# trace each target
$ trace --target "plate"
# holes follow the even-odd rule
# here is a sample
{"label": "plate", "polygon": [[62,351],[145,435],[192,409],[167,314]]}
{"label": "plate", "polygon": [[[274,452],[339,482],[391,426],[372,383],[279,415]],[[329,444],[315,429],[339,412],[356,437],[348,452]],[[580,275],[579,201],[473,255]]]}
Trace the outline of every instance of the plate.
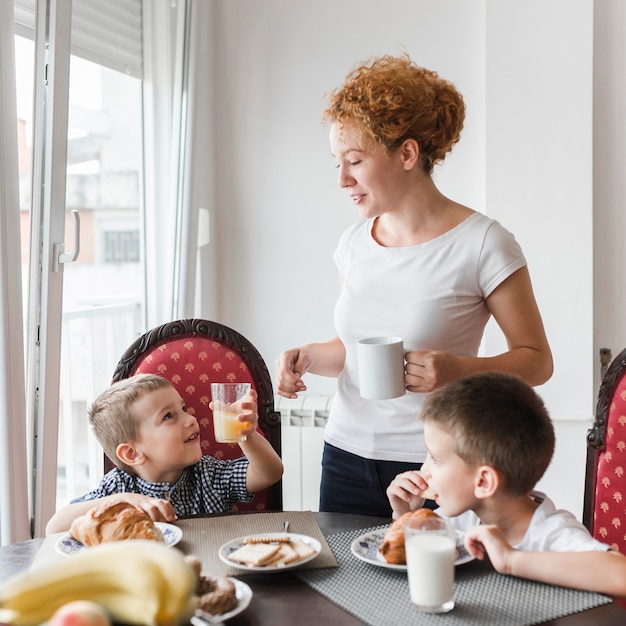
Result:
{"label": "plate", "polygon": [[[221,546],[218,553],[220,559],[225,563],[229,565],[246,571],[267,573],[280,572],[298,567],[305,563],[310,561],[316,557],[321,551],[321,543],[316,539],[309,536],[291,533],[286,533],[290,538],[291,541],[300,540],[316,551],[311,555],[300,560],[289,564],[276,566],[250,566],[232,561],[228,557],[230,554],[244,545],[244,540],[252,538],[257,539],[271,538],[276,536],[277,533],[262,533],[260,534],[248,535],[233,540]],[[281,532],[280,535],[285,534]]]}
{"label": "plate", "polygon": [[[351,546],[351,551],[354,556],[370,564],[390,569],[394,569],[404,571],[408,570],[406,564],[395,564],[387,563],[382,555],[378,552],[378,548],[383,541],[388,528],[384,528],[365,533],[354,540]],[[454,564],[461,565],[470,561],[475,559],[466,549],[464,545],[464,532],[456,530],[456,537],[457,557]]]}
{"label": "plate", "polygon": [[[245,583],[235,578],[230,578],[234,583],[236,587],[236,594],[238,602],[237,606],[227,612],[217,615],[207,614],[200,610],[196,611],[196,617],[200,618],[203,624],[207,622],[211,624],[217,624],[227,620],[237,615],[245,610],[249,605],[253,595],[251,588]],[[192,619],[192,625],[194,622],[193,617]],[[206,618],[202,617],[206,614]]]}
{"label": "plate", "polygon": [[[174,546],[182,539],[182,530],[178,527],[172,524],[160,522],[155,522],[155,526],[159,528],[163,534],[165,542],[168,546]],[[85,547],[82,543],[74,539],[67,533],[60,537],[55,546],[56,550],[62,554],[69,555],[81,550]]]}

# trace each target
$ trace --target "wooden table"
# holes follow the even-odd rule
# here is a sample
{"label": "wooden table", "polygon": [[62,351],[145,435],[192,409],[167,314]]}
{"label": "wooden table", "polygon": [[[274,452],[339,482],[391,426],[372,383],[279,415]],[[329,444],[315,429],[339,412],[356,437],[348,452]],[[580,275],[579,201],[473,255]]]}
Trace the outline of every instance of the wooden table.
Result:
{"label": "wooden table", "polygon": [[[253,591],[253,598],[247,610],[228,621],[229,626],[295,626],[319,625],[330,626],[354,626],[363,625],[360,621],[318,593],[290,572],[282,574],[264,575],[246,575],[244,579]],[[554,626],[623,626],[626,622],[626,611],[615,603],[605,605],[544,623]],[[0,547],[0,582],[14,574],[31,566],[43,542],[43,538]],[[315,513],[315,518],[325,536],[388,523],[386,519],[356,515],[325,513]]]}

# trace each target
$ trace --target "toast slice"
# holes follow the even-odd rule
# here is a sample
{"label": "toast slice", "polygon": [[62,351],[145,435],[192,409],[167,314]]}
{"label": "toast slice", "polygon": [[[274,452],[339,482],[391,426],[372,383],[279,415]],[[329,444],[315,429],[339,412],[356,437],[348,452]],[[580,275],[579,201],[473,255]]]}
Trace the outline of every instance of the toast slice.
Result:
{"label": "toast slice", "polygon": [[253,544],[245,544],[232,553],[228,555],[228,559],[235,562],[244,564],[249,567],[259,567],[267,564],[278,552],[282,544],[275,544],[255,543]]}
{"label": "toast slice", "polygon": [[301,559],[298,553],[294,548],[292,543],[280,543],[278,552],[265,564],[268,566],[276,566],[280,567]]}
{"label": "toast slice", "polygon": [[244,544],[272,543],[289,543],[291,540],[289,535],[276,535],[278,536],[260,537],[246,537],[244,540]]}
{"label": "toast slice", "polygon": [[420,496],[425,499],[434,500],[437,494],[436,493],[430,486],[421,492]]}
{"label": "toast slice", "polygon": [[297,540],[292,541],[291,545],[298,555],[298,560],[303,559],[315,554],[315,550],[310,546],[301,540],[297,539]]}

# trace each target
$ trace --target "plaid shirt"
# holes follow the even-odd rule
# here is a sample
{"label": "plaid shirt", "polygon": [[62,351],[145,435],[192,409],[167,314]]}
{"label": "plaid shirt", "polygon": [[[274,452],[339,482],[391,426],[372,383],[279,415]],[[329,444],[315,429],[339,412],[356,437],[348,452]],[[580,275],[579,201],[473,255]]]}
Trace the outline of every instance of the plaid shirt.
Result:
{"label": "plaid shirt", "polygon": [[145,495],[170,500],[178,516],[182,516],[231,511],[235,502],[249,502],[254,498],[254,494],[248,494],[246,487],[246,475],[249,461],[245,456],[234,460],[218,460],[210,456],[203,456],[199,462],[186,468],[181,476],[175,484],[164,482],[149,482],[126,472],[117,467],[108,472],[102,479],[97,488],[72,502],[77,502],[101,498],[116,493],[125,492],[140,493]]}

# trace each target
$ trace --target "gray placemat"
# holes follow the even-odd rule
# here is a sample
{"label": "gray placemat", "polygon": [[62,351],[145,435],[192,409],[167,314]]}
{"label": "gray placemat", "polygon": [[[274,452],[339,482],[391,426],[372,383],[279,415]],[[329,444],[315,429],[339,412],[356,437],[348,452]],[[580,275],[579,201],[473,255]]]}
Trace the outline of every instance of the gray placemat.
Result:
{"label": "gray placemat", "polygon": [[300,571],[298,577],[318,592],[365,623],[374,626],[443,626],[469,625],[484,626],[529,626],[605,604],[611,603],[611,598],[600,594],[579,591],[498,574],[483,562],[474,561],[457,567],[455,577],[455,607],[449,614],[433,615],[419,612],[411,605],[406,573],[365,563],[352,554],[350,548],[352,541],[362,534],[380,527],[330,535],[327,540],[340,565],[335,569]]}
{"label": "gray placemat", "polygon": [[312,512],[308,511],[285,512],[247,513],[246,514],[184,519],[177,521],[176,525],[180,527],[184,535],[178,546],[184,553],[195,555],[201,559],[204,571],[229,576],[243,576],[253,573],[224,563],[218,556],[219,548],[224,544],[237,538],[260,533],[271,533],[282,534],[283,522],[289,520],[289,532],[309,536],[318,540],[321,545],[321,553],[312,560],[299,566],[301,568],[322,568],[337,567],[337,562]]}

